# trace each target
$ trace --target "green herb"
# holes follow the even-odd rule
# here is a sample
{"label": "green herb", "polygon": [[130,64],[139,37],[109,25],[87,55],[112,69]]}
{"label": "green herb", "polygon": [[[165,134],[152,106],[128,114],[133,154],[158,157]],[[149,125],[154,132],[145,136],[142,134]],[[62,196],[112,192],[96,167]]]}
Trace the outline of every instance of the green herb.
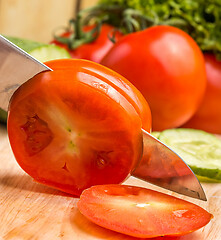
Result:
{"label": "green herb", "polygon": [[[97,8],[107,9],[111,6],[117,6],[124,10],[120,14],[116,12],[115,17],[113,12],[109,11],[111,17],[107,18],[107,16],[105,21],[113,24],[113,19],[115,19],[115,25],[120,24],[120,18],[124,20],[133,17],[133,21],[130,20],[123,31],[129,32],[132,28],[135,32],[137,29],[137,21],[141,29],[154,25],[171,25],[180,28],[193,37],[203,51],[207,51],[215,53],[217,57],[221,59],[221,0],[145,0],[100,0]],[[109,13],[106,10],[106,16]]]}

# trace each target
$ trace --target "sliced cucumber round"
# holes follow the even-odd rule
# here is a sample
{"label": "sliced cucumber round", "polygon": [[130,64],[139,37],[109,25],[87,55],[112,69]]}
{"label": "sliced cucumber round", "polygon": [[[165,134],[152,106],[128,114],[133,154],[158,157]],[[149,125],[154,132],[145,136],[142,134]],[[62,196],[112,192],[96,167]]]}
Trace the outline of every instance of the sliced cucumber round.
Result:
{"label": "sliced cucumber round", "polygon": [[[7,39],[34,57],[41,62],[45,62],[50,60],[66,58],[70,58],[71,57],[67,50],[64,49],[58,46],[50,44],[46,44],[33,41],[25,39],[23,39],[15,37],[8,37],[6,36]],[[3,110],[0,107],[0,122],[5,123],[6,123],[7,117],[7,113]]]}
{"label": "sliced cucumber round", "polygon": [[151,135],[155,137],[156,138],[158,138],[160,134],[160,132],[158,131],[154,131],[150,133],[152,134]]}
{"label": "sliced cucumber round", "polygon": [[32,50],[29,54],[34,57],[38,60],[42,62],[45,62],[50,60],[66,58],[70,58],[70,55],[65,49],[55,45],[46,45],[42,46]]}
{"label": "sliced cucumber round", "polygon": [[216,181],[214,182],[221,181],[221,140],[216,136],[201,130],[177,128],[178,129],[170,129],[162,131],[157,138],[164,143],[182,157],[184,161],[188,164],[193,171],[199,178],[202,181],[208,181],[206,182]]}
{"label": "sliced cucumber round", "polygon": [[58,46],[50,44],[46,44],[37,42],[31,40],[23,39],[15,37],[8,37],[6,36],[7,39],[34,57],[38,60],[42,62],[46,62],[47,61],[56,59],[69,58],[71,57],[67,50]]}
{"label": "sliced cucumber round", "polygon": [[7,119],[7,112],[3,110],[0,108],[0,122],[2,123],[6,123]]}

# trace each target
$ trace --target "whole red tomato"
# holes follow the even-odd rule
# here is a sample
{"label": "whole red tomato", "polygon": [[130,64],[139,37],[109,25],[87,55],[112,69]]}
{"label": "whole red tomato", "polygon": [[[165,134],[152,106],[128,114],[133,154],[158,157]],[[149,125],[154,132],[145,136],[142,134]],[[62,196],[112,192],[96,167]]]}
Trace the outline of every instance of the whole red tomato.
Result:
{"label": "whole red tomato", "polygon": [[142,149],[142,139],[141,126],[149,132],[151,127],[151,119],[150,110],[147,103],[139,91],[125,79],[113,71],[93,62],[76,59],[63,59],[46,63],[53,71],[42,72],[23,84],[14,94],[10,104],[8,120],[8,132],[11,146],[17,161],[24,170],[38,182],[42,183],[72,194],[78,195],[86,188],[93,185],[108,183],[120,183],[125,179],[141,157]]}
{"label": "whole red tomato", "polygon": [[202,102],[198,110],[195,114],[184,126],[185,127],[200,129],[209,132],[217,134],[221,134],[221,61],[218,61],[213,54],[204,54],[205,62],[206,66],[207,82],[207,86],[205,94]]}
{"label": "whole red tomato", "polygon": [[[124,35],[119,32],[120,31],[115,31],[114,27],[110,25],[106,24],[103,24],[100,31],[99,36],[93,41],[89,43],[84,44],[80,46],[75,49],[69,49],[68,45],[62,43],[56,40],[54,40],[50,43],[63,47],[67,50],[68,50],[72,57],[72,58],[85,59],[93,61],[99,63],[104,56],[110,49],[114,44],[110,39],[109,37],[113,35],[114,33],[114,37],[116,41],[122,37]],[[84,32],[87,32],[91,30],[95,27],[92,25],[88,26],[83,27]],[[72,32],[66,32],[61,36],[64,37],[70,37],[71,33]]]}
{"label": "whole red tomato", "polygon": [[142,31],[127,35],[118,41],[104,57],[101,63],[119,73],[125,77],[139,89],[149,104],[151,109],[153,120],[153,129],[158,131],[169,128],[177,127],[183,124],[193,116],[200,104],[204,94],[206,86],[206,76],[204,59],[201,51],[193,39],[183,31],[171,26],[155,26]]}

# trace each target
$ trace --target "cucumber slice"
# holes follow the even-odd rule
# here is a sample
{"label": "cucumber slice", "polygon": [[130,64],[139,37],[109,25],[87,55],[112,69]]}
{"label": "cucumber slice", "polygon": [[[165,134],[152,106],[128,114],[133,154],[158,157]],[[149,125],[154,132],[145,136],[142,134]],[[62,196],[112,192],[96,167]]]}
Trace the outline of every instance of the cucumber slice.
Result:
{"label": "cucumber slice", "polygon": [[38,60],[42,62],[45,62],[51,60],[65,58],[69,58],[71,57],[67,50],[58,46],[50,44],[46,44],[33,41],[25,39],[18,38],[14,37],[8,37],[6,36],[7,39],[34,57]]}
{"label": "cucumber slice", "polygon": [[200,182],[211,183],[220,183],[220,180],[212,179],[207,177],[196,175],[198,179]]}
{"label": "cucumber slice", "polygon": [[28,53],[31,55],[41,62],[45,62],[50,60],[66,58],[70,58],[70,55],[65,49],[55,45],[45,45],[32,50],[32,51]]}
{"label": "cucumber slice", "polygon": [[6,123],[7,119],[7,112],[3,110],[0,108],[0,122],[2,123]]}
{"label": "cucumber slice", "polygon": [[[69,58],[71,57],[67,50],[58,46],[50,44],[46,44],[33,41],[25,39],[23,39],[15,37],[9,37],[5,36],[7,39],[34,57],[41,62],[45,62],[51,60],[65,58]],[[0,122],[5,123],[6,123],[7,119],[7,113],[3,110],[0,107]]]}
{"label": "cucumber slice", "polygon": [[201,130],[189,129],[177,128],[179,129],[170,129],[162,131],[157,138],[164,143],[172,149],[179,155],[183,158],[183,159],[190,167],[197,176],[199,176],[199,180],[209,182],[221,182],[221,140],[217,137],[209,133],[205,132]]}
{"label": "cucumber slice", "polygon": [[152,134],[151,135],[155,137],[156,138],[158,138],[160,134],[160,132],[158,131],[154,131],[150,133]]}

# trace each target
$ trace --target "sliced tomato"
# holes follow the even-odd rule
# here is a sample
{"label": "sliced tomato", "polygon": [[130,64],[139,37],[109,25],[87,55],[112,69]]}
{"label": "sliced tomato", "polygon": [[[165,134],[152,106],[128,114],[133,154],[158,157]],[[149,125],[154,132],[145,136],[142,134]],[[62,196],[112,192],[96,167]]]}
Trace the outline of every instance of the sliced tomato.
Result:
{"label": "sliced tomato", "polygon": [[138,187],[122,185],[101,185],[91,187],[83,192],[78,203],[78,207],[81,213],[96,224],[111,230],[136,237],[145,238],[150,238],[160,236],[172,236],[183,235],[194,231],[206,225],[211,220],[212,215],[202,208],[196,205],[181,199],[148,189]]}
{"label": "sliced tomato", "polygon": [[37,75],[21,86],[13,96],[9,109],[8,124],[8,133],[11,146],[17,161],[24,170],[37,181],[78,196],[84,189],[96,184],[121,183],[129,174],[141,157],[142,147],[142,136],[141,132],[142,120],[146,119],[148,123],[142,125],[150,132],[150,111],[146,102],[142,96],[127,80],[110,70],[98,64],[84,60],[66,59],[53,61],[46,63],[53,71],[44,72]]}

